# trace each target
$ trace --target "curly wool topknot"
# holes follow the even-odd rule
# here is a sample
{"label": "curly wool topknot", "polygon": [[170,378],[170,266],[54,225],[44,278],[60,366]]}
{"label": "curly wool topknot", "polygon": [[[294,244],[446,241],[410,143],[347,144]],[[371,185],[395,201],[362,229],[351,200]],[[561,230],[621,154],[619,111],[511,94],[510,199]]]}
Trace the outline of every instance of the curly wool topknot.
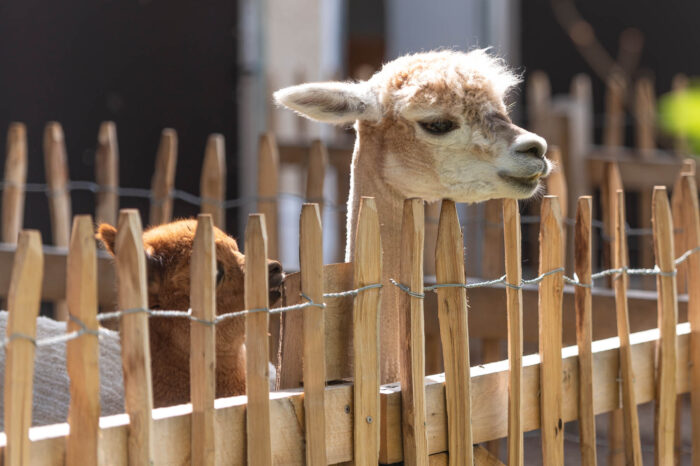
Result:
{"label": "curly wool topknot", "polygon": [[487,49],[476,49],[466,53],[449,50],[434,51],[405,55],[386,64],[369,81],[385,111],[392,111],[400,112],[402,108],[411,105],[459,105],[474,109],[479,108],[488,103],[504,110],[503,101],[508,91],[522,80],[508,67],[503,60],[488,53]]}

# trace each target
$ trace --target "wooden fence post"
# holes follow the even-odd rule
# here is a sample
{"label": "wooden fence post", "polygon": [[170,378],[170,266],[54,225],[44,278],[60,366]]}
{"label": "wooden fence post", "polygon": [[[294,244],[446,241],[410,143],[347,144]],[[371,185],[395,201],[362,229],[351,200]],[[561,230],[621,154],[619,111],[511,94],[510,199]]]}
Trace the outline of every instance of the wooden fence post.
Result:
{"label": "wooden fence post", "polygon": [[549,122],[551,117],[551,88],[548,76],[544,71],[536,70],[531,73],[527,83],[528,119],[528,128],[532,131],[546,138],[549,136],[548,131],[551,131]]}
{"label": "wooden fence post", "polygon": [[117,215],[119,208],[119,195],[117,191],[119,186],[119,156],[115,122],[106,121],[101,124],[98,135],[98,144],[95,159],[95,177],[96,181],[99,186],[99,190],[96,194],[96,222],[105,222],[111,225],[115,225],[117,220]]}
{"label": "wooden fence post", "polygon": [[[504,275],[504,262],[505,262],[503,242],[503,221],[502,217],[503,199],[492,199],[484,202],[484,237],[482,249],[489,252],[483,255],[482,266],[482,276],[492,278]],[[483,338],[481,344],[482,363],[489,363],[502,360],[503,357],[500,338]],[[486,443],[487,448],[490,453],[497,456],[501,445],[500,438]]]}
{"label": "wooden fence post", "polygon": [[[450,466],[473,465],[472,433],[471,428],[470,367],[466,289],[459,287],[440,287],[438,291],[438,310],[445,369],[445,382],[447,414],[449,461]],[[465,284],[462,236],[458,219],[455,203],[449,200],[443,200],[438,230],[436,252],[436,279],[438,286],[442,284]]]}
{"label": "wooden fence post", "polygon": [[[576,333],[578,350],[579,393],[579,417],[578,415],[581,458],[582,466],[596,466],[596,436],[593,393],[592,338],[592,299],[590,287],[575,286]],[[575,271],[580,283],[592,285],[592,233],[591,229],[592,215],[592,196],[582,196],[578,200],[575,229]]]}
{"label": "wooden fence post", "polygon": [[193,317],[200,321],[191,321],[191,339],[190,370],[192,413],[191,434],[191,464],[198,466],[211,466],[215,464],[215,418],[214,403],[216,388],[216,357],[214,320],[216,315],[216,251],[212,216],[208,214],[199,214],[191,257],[190,290],[190,305]]}
{"label": "wooden fence post", "polygon": [[[688,232],[684,227],[686,222],[685,215],[693,215],[692,211],[687,211],[687,207],[682,184],[684,175],[695,175],[695,164],[693,159],[686,159],[675,183],[673,187],[671,200],[672,216],[674,224],[674,249],[675,257],[679,256],[689,249],[688,244],[692,239],[688,236]],[[688,288],[687,277],[687,263],[682,263],[677,266],[677,290],[678,294],[686,293]]]}
{"label": "wooden fence post", "polygon": [[[601,203],[604,226],[603,230],[602,255],[604,269],[612,268],[615,261],[615,246],[614,242],[617,194],[617,190],[623,189],[621,177],[617,162],[605,162],[604,171],[604,181],[601,187]],[[608,462],[609,466],[624,466],[624,431],[622,411],[618,409],[612,411],[609,415],[608,439],[609,445]],[[607,277],[607,286],[613,288],[613,277]]]}
{"label": "wooden fence post", "polygon": [[603,138],[603,144],[608,148],[620,147],[624,145],[625,127],[625,113],[626,87],[626,81],[623,75],[617,72],[613,72],[608,78],[605,99],[605,122]]}
{"label": "wooden fence post", "polygon": [[519,287],[522,280],[522,269],[521,232],[519,208],[517,200],[511,199],[504,199],[503,206],[506,282],[519,288],[506,287],[508,322],[508,357],[510,366],[509,373],[508,436],[508,464],[512,466],[522,466],[524,459],[524,446],[522,416],[522,366],[523,348],[522,291]]}
{"label": "wooden fence post", "polygon": [[169,222],[172,218],[173,200],[173,191],[174,187],[177,158],[178,145],[177,132],[173,129],[167,128],[162,131],[156,158],[156,163],[154,172],[151,183],[151,188],[152,194],[149,219],[149,224],[153,226]]}
{"label": "wooden fence post", "polygon": [[[615,215],[616,209],[615,205],[617,201],[617,190],[623,189],[621,177],[617,162],[606,162],[604,169],[604,181],[601,187],[601,203],[603,219],[603,268],[607,269],[612,267],[614,261],[615,253],[613,240],[614,234]],[[612,288],[612,279],[608,279],[608,286]]]}
{"label": "wooden fence post", "polygon": [[[400,316],[401,368],[400,372],[402,412],[403,453],[404,463],[408,466],[429,465],[426,426],[425,383],[424,303],[423,298],[412,296],[402,291],[397,298]],[[400,282],[414,293],[423,294],[423,250],[425,241],[424,220],[424,207],[422,199],[405,199],[403,209],[402,234],[401,250],[404,252],[401,258],[400,273]]]}
{"label": "wooden fence post", "polygon": [[653,83],[649,77],[640,77],[635,84],[635,100],[634,104],[635,122],[635,136],[636,146],[640,151],[643,157],[647,159],[653,157],[652,150],[656,148],[655,133],[656,109]]}
{"label": "wooden fence post", "polygon": [[[381,293],[379,288],[373,288],[361,292],[355,297],[353,315],[354,401],[354,436],[353,459],[355,465],[364,466],[377,465],[379,455],[380,425],[380,404],[379,313]],[[356,235],[354,265],[354,284],[355,288],[381,283],[382,261],[379,221],[374,198],[362,197],[360,205]]]}
{"label": "wooden fence post", "polygon": [[122,209],[119,216],[115,246],[118,289],[118,308],[123,311],[130,311],[121,317],[120,330],[126,411],[129,415],[128,452],[129,464],[150,464],[153,460],[153,423],[152,419],[153,397],[151,370],[151,359],[149,341],[148,302],[145,254],[143,246],[141,221],[139,212],[134,209]]}
{"label": "wooden fence post", "polygon": [[226,225],[226,211],[223,205],[226,193],[226,167],[225,140],[223,135],[219,134],[211,134],[208,138],[206,146],[200,181],[200,192],[202,200],[201,209],[201,213],[212,215],[213,225],[225,231]]}
{"label": "wooden fence post", "polygon": [[[564,427],[562,421],[562,311],[563,289],[563,271],[545,276],[539,284],[539,351],[541,360],[540,379],[540,402],[543,464],[564,464],[563,440],[564,436]],[[540,275],[564,267],[561,214],[558,199],[553,196],[545,196],[542,202],[540,221],[541,228],[539,241],[540,245]]]}
{"label": "wooden fence post", "polygon": [[[620,342],[620,367],[624,445],[627,464],[638,466],[642,464],[640,436],[637,406],[634,385],[634,370],[631,357],[629,316],[627,295],[628,281],[628,275],[624,271],[612,277],[615,291],[616,315],[618,334]],[[614,227],[614,257],[613,267],[617,269],[627,268],[628,264],[628,256],[626,232],[626,220],[624,198],[624,191],[617,189],[613,215]]]}
{"label": "wooden fence post", "polygon": [[272,466],[269,390],[269,353],[268,330],[269,321],[267,247],[267,238],[264,214],[250,214],[245,234],[245,248],[246,258],[244,283],[245,287],[245,309],[256,311],[246,315],[246,390],[248,401],[246,412],[247,440],[247,452],[248,464],[252,466]]}
{"label": "wooden fence post", "polygon": [[657,266],[659,270],[657,277],[658,301],[658,326],[660,334],[657,350],[657,371],[656,378],[657,384],[655,418],[655,448],[656,464],[674,464],[674,439],[676,404],[676,364],[677,346],[676,329],[678,318],[678,313],[673,241],[673,225],[668,197],[664,186],[655,186],[653,193],[653,217],[654,247]]}
{"label": "wooden fence post", "polygon": [[270,259],[279,259],[278,238],[278,222],[279,156],[278,147],[273,133],[269,132],[260,136],[259,143],[258,172],[258,195],[257,212],[264,214],[267,227],[267,242],[268,254]]}
{"label": "wooden fence post", "polygon": [[99,350],[97,312],[97,255],[92,218],[88,215],[79,215],[74,218],[70,246],[67,259],[66,284],[66,299],[70,316],[67,326],[67,332],[79,331],[84,327],[91,334],[85,334],[76,339],[67,342],[66,355],[67,371],[70,377],[70,404],[68,418],[70,429],[66,445],[66,464],[71,465],[98,465],[98,442],[100,407],[99,378]]}
{"label": "wooden fence post", "polygon": [[23,221],[27,164],[27,150],[26,129],[24,123],[12,123],[8,129],[7,140],[7,148],[4,175],[5,186],[2,195],[2,242],[16,244]]}
{"label": "wooden fence post", "polygon": [[41,286],[43,275],[43,258],[41,237],[38,231],[26,230],[19,233],[18,244],[13,265],[8,300],[7,338],[4,395],[4,422],[6,441],[4,452],[4,466],[27,466],[31,465],[29,431],[32,420],[32,400],[35,346],[33,341],[27,338],[35,339],[36,333],[36,322],[41,300]]}
{"label": "wooden fence post", "polygon": [[[61,125],[56,122],[50,122],[45,126],[44,139],[44,157],[46,177],[48,188],[47,196],[48,196],[52,235],[54,246],[68,247],[70,239],[71,217],[71,200],[68,188],[68,167],[64,136]],[[66,321],[69,313],[64,299],[56,302],[54,306],[54,317],[58,320]]]}
{"label": "wooden fence post", "polygon": [[319,305],[303,309],[303,368],[306,452],[306,465],[327,465],[325,417],[325,390],[326,372],[325,329],[324,310],[320,305],[324,302],[323,295],[323,235],[319,204],[303,204],[300,221],[300,250],[299,254],[301,275],[301,290],[308,299]]}
{"label": "wooden fence post", "polygon": [[[690,357],[691,367],[690,371],[691,382],[690,386],[692,431],[691,435],[692,447],[692,465],[700,466],[700,252],[692,253],[687,261],[688,295],[688,318],[691,328]],[[684,175],[681,179],[680,187],[683,191],[684,212],[683,221],[683,227],[686,232],[688,250],[700,247],[700,214],[698,206],[697,187],[694,175]]]}
{"label": "wooden fence post", "polygon": [[328,160],[328,156],[327,149],[321,140],[314,140],[310,148],[307,166],[306,191],[306,202],[319,204],[319,210],[322,220],[324,211],[324,189],[325,173]]}

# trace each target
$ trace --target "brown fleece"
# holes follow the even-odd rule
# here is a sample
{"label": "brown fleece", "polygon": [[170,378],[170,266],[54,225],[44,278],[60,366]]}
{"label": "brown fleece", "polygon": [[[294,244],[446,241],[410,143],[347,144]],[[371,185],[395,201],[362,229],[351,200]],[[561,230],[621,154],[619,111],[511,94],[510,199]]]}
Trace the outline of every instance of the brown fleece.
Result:
{"label": "brown fleece", "polygon": [[[187,310],[190,306],[190,258],[196,227],[196,220],[181,220],[147,229],[143,234],[143,242],[147,260],[149,305],[150,309],[175,310]],[[149,325],[152,367],[154,406],[160,407],[190,402],[189,358],[190,350],[190,321],[186,319],[168,318],[150,318]],[[223,321],[216,326],[216,398],[245,394],[245,320],[241,317]],[[240,252],[236,241],[219,229],[214,228],[218,278],[216,293],[217,315],[244,309],[244,276],[245,256]],[[279,298],[279,290],[283,277],[281,265],[275,261],[270,261],[270,293],[271,303]],[[117,229],[108,224],[100,224],[96,235],[113,256]]]}

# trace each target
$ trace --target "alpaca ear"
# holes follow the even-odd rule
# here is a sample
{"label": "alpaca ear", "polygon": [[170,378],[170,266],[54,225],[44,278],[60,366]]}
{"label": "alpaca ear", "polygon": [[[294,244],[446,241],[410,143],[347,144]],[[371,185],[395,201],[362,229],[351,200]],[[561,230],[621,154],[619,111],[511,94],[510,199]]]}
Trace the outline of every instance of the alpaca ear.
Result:
{"label": "alpaca ear", "polygon": [[103,244],[108,252],[113,256],[115,255],[115,243],[117,231],[115,227],[107,223],[103,223],[99,225],[96,235],[96,238],[100,240]]}
{"label": "alpaca ear", "polygon": [[274,98],[277,104],[285,106],[310,119],[322,122],[340,124],[353,122],[357,120],[367,120],[380,121],[381,114],[377,96],[367,82],[354,83],[334,82],[311,83],[288,87],[274,92]]}

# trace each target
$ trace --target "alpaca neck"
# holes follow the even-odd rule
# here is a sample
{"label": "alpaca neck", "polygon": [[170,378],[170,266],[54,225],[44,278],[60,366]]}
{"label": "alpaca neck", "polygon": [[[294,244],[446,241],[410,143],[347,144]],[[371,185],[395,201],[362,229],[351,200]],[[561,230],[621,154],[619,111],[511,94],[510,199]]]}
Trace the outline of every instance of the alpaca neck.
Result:
{"label": "alpaca neck", "polygon": [[380,224],[381,245],[383,253],[382,260],[382,293],[380,317],[380,352],[382,383],[396,382],[399,376],[399,317],[397,305],[398,289],[389,282],[389,278],[398,278],[400,262],[401,225],[404,199],[401,195],[384,181],[382,174],[383,146],[380,133],[370,133],[359,121],[351,169],[351,188],[348,200],[348,205],[346,261],[351,261],[354,257],[356,228],[360,205],[360,201],[363,196],[374,197]]}

